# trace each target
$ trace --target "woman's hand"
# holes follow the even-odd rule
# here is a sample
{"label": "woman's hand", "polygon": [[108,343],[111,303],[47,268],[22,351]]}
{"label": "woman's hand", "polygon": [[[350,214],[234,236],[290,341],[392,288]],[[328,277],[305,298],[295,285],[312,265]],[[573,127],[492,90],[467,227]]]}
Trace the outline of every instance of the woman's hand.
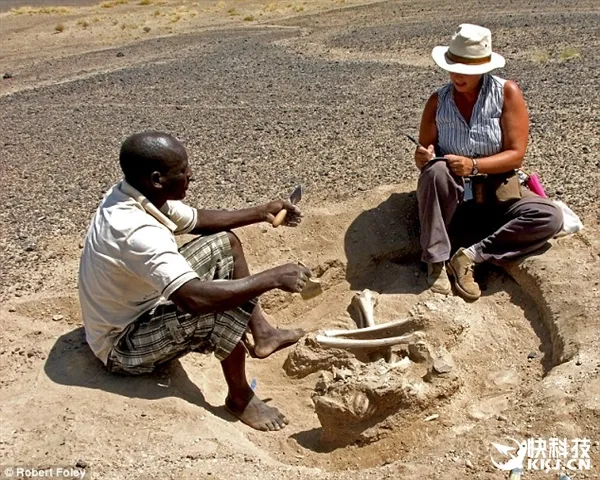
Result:
{"label": "woman's hand", "polygon": [[449,168],[455,175],[463,177],[471,175],[473,171],[474,165],[473,160],[467,157],[454,155],[444,155],[447,160],[447,164]]}
{"label": "woman's hand", "polygon": [[427,149],[420,146],[417,147],[415,151],[415,161],[416,165],[420,170],[424,167],[426,163],[435,157],[434,145],[430,145]]}

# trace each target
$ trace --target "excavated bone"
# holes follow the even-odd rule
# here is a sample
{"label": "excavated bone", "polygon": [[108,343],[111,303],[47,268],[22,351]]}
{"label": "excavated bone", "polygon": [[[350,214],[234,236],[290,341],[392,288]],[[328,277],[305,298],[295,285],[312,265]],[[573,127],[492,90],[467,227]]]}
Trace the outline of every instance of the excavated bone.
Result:
{"label": "excavated bone", "polygon": [[409,343],[418,340],[422,338],[423,332],[415,332],[410,334],[400,336],[376,339],[349,339],[333,337],[329,337],[322,335],[316,336],[316,341],[322,346],[326,347],[352,349],[353,348],[381,348],[403,343]]}
{"label": "excavated bone", "polygon": [[352,299],[351,303],[358,309],[359,314],[361,323],[360,328],[371,327],[375,325],[374,316],[374,300],[373,295],[371,291],[365,288],[360,294],[356,294]]}
{"label": "excavated bone", "polygon": [[330,337],[339,337],[341,336],[346,337],[361,336],[365,334],[370,333],[382,331],[399,327],[410,323],[413,319],[404,319],[402,320],[393,321],[364,328],[344,330],[339,330],[333,329],[324,331],[324,335]]}
{"label": "excavated bone", "polygon": [[411,365],[412,364],[411,360],[407,357],[404,357],[404,358],[398,361],[391,363],[389,363],[387,367],[388,371],[393,369],[397,369],[400,371],[404,371],[408,369]]}

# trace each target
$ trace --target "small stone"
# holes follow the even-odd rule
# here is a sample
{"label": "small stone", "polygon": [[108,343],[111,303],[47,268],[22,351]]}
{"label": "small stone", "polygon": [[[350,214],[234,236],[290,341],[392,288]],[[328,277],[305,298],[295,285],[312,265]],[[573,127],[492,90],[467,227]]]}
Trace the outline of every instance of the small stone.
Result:
{"label": "small stone", "polygon": [[448,362],[442,357],[438,358],[436,358],[433,363],[433,369],[436,373],[440,374],[449,373],[452,369],[452,367],[449,362]]}
{"label": "small stone", "polygon": [[529,361],[530,361],[536,358],[536,356],[537,356],[535,352],[530,352],[527,357]]}
{"label": "small stone", "polygon": [[16,312],[16,308],[14,307],[9,307],[8,310],[8,312],[12,313]]}
{"label": "small stone", "polygon": [[124,57],[124,54],[121,52],[119,52],[115,55],[118,57]]}
{"label": "small stone", "polygon": [[78,460],[75,466],[78,468],[82,468],[83,469],[87,468],[88,465],[86,461],[79,459],[81,460]]}
{"label": "small stone", "polygon": [[423,304],[431,311],[437,311],[438,309],[437,305],[435,303],[428,301],[427,301]]}
{"label": "small stone", "polygon": [[52,318],[53,321],[59,321],[63,319],[64,317],[63,315],[57,314],[58,315],[54,315]]}
{"label": "small stone", "polygon": [[507,422],[508,420],[508,418],[506,416],[502,415],[497,415],[496,419],[499,421]]}
{"label": "small stone", "polygon": [[3,75],[3,79],[9,79],[13,77],[12,73],[7,72]]}
{"label": "small stone", "polygon": [[439,418],[439,414],[432,414],[424,419],[425,422],[427,422],[435,420]]}
{"label": "small stone", "polygon": [[427,362],[431,360],[431,356],[428,345],[423,341],[416,341],[418,342],[409,344],[409,358],[416,363],[420,363]]}
{"label": "small stone", "polygon": [[84,242],[82,241],[80,242],[79,243],[79,248],[82,249],[84,248]]}
{"label": "small stone", "polygon": [[465,464],[467,468],[472,469],[474,469],[474,467],[472,463],[468,458],[466,461],[465,459]]}
{"label": "small stone", "polygon": [[581,366],[582,364],[581,360],[577,360],[576,363],[577,366]]}
{"label": "small stone", "polygon": [[334,375],[334,380],[341,380],[343,381],[347,378],[352,376],[353,372],[351,370],[345,369],[336,369],[334,366],[333,377]]}

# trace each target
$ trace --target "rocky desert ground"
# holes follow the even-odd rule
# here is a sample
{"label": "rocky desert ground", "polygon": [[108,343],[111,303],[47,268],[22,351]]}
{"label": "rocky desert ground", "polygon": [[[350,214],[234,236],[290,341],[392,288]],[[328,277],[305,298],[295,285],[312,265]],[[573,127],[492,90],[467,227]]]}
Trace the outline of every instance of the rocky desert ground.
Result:
{"label": "rocky desert ground", "polygon": [[[81,1],[0,1],[0,151],[0,302],[3,333],[0,338],[0,477],[8,478],[6,469],[18,465],[40,468],[77,467],[94,479],[303,478],[500,479],[509,475],[492,464],[492,441],[509,446],[510,439],[589,439],[589,469],[525,470],[523,479],[600,478],[600,227],[599,223],[600,163],[598,4],[593,1],[385,1],[368,3],[356,0],[218,1],[135,0]],[[258,433],[237,422],[222,409],[225,391],[216,359],[192,354],[145,378],[110,377],[92,355],[84,339],[77,297],[77,264],[87,225],[105,191],[119,179],[118,149],[125,136],[144,129],[167,130],[186,143],[196,178],[186,201],[205,208],[238,208],[287,195],[296,184],[304,185],[304,221],[295,229],[259,225],[240,230],[253,272],[290,260],[307,263],[324,284],[324,294],[311,300],[275,292],[265,296],[262,304],[277,326],[301,326],[310,332],[298,345],[264,360],[248,359],[248,372],[258,394],[283,409],[292,423],[279,433]],[[538,174],[550,197],[565,201],[584,221],[584,231],[553,240],[547,250],[506,269],[484,268],[478,273],[485,295],[475,303],[428,293],[419,256],[412,146],[402,132],[416,133],[427,96],[447,80],[429,58],[432,47],[446,43],[458,23],[479,23],[492,29],[495,49],[508,59],[500,75],[517,81],[525,94],[531,117],[531,134],[525,168]],[[376,323],[405,319],[400,333],[420,329],[423,341],[385,355],[367,356],[317,348],[313,338],[325,329],[355,327],[352,297],[364,289],[374,291]]]}

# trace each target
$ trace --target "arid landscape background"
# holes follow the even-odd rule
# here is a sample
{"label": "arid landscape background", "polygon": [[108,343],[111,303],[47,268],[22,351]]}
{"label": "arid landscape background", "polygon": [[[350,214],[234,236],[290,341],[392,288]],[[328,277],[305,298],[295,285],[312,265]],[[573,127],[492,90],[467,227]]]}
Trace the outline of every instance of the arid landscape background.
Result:
{"label": "arid landscape background", "polygon": [[[599,8],[595,1],[388,1],[369,3],[345,0],[219,1],[124,0],[51,2],[0,1],[0,100],[2,127],[0,131],[0,293],[3,334],[0,339],[0,465],[85,466],[94,479],[292,478],[494,479],[507,477],[490,463],[490,444],[508,438],[591,438],[591,471],[568,472],[572,479],[600,479],[600,306],[599,147]],[[428,404],[412,404],[371,429],[372,444],[325,448],[312,396],[325,368],[298,379],[282,369],[292,349],[279,352],[265,361],[249,360],[249,376],[257,380],[257,393],[283,409],[292,423],[279,433],[261,434],[235,422],[222,407],[225,391],[216,359],[193,354],[146,378],[124,378],[107,375],[85,345],[77,297],[77,265],[85,230],[104,192],[119,179],[118,148],[127,135],[145,129],[165,130],[179,137],[187,146],[196,179],[186,201],[205,208],[237,208],[284,196],[299,182],[304,186],[304,222],[294,230],[258,225],[240,231],[253,272],[290,260],[303,260],[323,281],[326,293],[310,301],[275,292],[264,297],[263,305],[278,326],[301,326],[310,331],[354,325],[348,306],[354,293],[368,287],[378,294],[377,323],[411,316],[425,322],[428,339],[449,349],[459,389],[450,397]],[[508,59],[501,76],[516,80],[524,91],[531,117],[531,134],[525,169],[538,173],[548,193],[572,207],[586,223],[583,232],[556,240],[548,251],[503,271],[488,268],[479,273],[485,294],[476,304],[428,293],[419,261],[414,190],[417,176],[410,144],[401,133],[416,134],[424,101],[448,78],[429,59],[432,47],[446,43],[458,23],[479,23],[492,29],[495,49]],[[524,479],[556,478],[556,472],[525,472]]]}

